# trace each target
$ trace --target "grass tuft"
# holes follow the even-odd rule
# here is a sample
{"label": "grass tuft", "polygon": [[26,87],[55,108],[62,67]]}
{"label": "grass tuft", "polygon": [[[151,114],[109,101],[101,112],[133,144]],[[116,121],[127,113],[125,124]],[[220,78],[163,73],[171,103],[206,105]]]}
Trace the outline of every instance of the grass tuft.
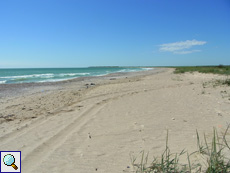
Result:
{"label": "grass tuft", "polygon": [[[140,163],[136,163],[137,157],[132,157],[131,161],[133,166],[137,173],[172,173],[170,172],[177,173],[201,172],[210,173],[219,173],[217,172],[225,173],[230,172],[230,158],[225,156],[230,154],[230,147],[226,139],[226,135],[229,129],[230,125],[229,124],[220,141],[217,131],[214,127],[213,134],[211,143],[208,143],[206,135],[204,133],[204,144],[201,143],[200,138],[198,131],[196,131],[197,138],[197,142],[198,150],[190,154],[183,149],[179,154],[173,154],[170,150],[168,144],[168,130],[167,132],[166,143],[166,147],[163,153],[160,158],[154,158],[152,162],[148,166],[148,153],[145,157],[144,151],[141,152],[142,156]],[[195,154],[199,154],[203,160],[201,160],[197,163],[191,163],[190,157]],[[188,164],[183,164],[185,165],[180,164],[179,160],[181,156],[187,154]],[[203,164],[205,160],[205,165]]]}

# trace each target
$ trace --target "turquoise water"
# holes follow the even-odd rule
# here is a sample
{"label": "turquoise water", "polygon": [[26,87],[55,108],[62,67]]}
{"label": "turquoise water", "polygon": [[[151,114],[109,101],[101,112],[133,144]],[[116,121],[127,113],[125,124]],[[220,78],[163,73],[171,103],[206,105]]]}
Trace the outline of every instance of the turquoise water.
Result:
{"label": "turquoise water", "polygon": [[101,76],[112,73],[123,72],[130,72],[148,70],[151,68],[141,68],[113,67],[89,67],[87,68],[34,68],[28,69],[30,68],[24,69],[0,69],[0,84],[21,83],[42,82],[54,82],[81,77],[92,76]]}

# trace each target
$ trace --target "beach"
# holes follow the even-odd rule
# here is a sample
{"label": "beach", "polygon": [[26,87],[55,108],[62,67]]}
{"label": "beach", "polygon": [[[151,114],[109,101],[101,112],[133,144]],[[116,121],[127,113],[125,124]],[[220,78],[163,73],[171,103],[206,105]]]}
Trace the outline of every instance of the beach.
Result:
{"label": "beach", "polygon": [[195,73],[173,74],[174,68],[156,68],[147,71],[113,74],[97,77],[84,77],[60,82],[21,84],[0,84],[0,151],[22,151],[22,173],[28,173],[33,172],[37,173],[56,172],[84,173],[99,172],[105,173],[134,172],[131,162],[132,156],[139,157],[141,151],[149,152],[149,160],[161,155],[165,148],[167,130],[169,134],[169,144],[171,152],[179,152],[184,149],[189,152],[197,151],[196,129],[201,135],[206,134],[207,138],[211,140],[214,126],[219,133],[224,132],[230,120],[230,88],[223,85],[214,86],[214,82],[218,79],[224,79],[227,77],[219,75]]}

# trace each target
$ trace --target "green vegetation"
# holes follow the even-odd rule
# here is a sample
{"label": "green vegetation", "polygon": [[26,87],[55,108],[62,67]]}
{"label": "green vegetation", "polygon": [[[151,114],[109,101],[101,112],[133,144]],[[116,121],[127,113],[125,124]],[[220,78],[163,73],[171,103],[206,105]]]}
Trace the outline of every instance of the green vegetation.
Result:
{"label": "green vegetation", "polygon": [[[165,150],[159,159],[155,158],[149,165],[148,162],[148,153],[146,156],[142,150],[142,153],[141,159],[140,163],[136,163],[137,157],[131,157],[131,161],[133,166],[137,173],[157,173],[155,172],[164,173],[183,173],[194,172],[201,173],[199,172],[211,173],[215,173],[219,172],[224,173],[230,172],[230,159],[225,156],[229,156],[230,152],[230,148],[226,139],[226,135],[228,131],[229,127],[228,126],[221,140],[218,136],[216,129],[214,129],[213,134],[212,142],[209,144],[205,135],[204,136],[204,145],[200,141],[200,137],[197,131],[197,137],[198,151],[194,152],[190,155],[183,150],[180,154],[172,154],[168,146],[168,132],[167,134]],[[191,164],[190,157],[195,154],[199,154],[202,159],[198,162]],[[187,156],[188,163],[183,165],[179,163],[179,158],[187,153],[186,158]]]}
{"label": "green vegetation", "polygon": [[196,72],[205,73],[210,73],[219,74],[230,75],[230,66],[218,65],[220,66],[191,66],[177,67],[173,67],[176,68],[174,72],[174,73],[179,74],[177,73],[193,72],[198,71]]}
{"label": "green vegetation", "polygon": [[215,84],[213,85],[215,86],[222,85],[226,85],[230,86],[230,79],[226,79],[224,80],[216,80]]}
{"label": "green vegetation", "polygon": [[230,79],[225,79],[227,80],[222,81],[222,84],[230,86]]}

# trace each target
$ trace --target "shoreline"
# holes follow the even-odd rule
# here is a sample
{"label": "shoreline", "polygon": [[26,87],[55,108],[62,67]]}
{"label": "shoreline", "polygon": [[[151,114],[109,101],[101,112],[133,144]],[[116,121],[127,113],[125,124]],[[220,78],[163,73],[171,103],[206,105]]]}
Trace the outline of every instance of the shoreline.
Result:
{"label": "shoreline", "polygon": [[165,68],[153,68],[152,70],[133,72],[123,72],[113,73],[101,76],[96,76],[80,77],[54,82],[46,82],[38,83],[40,82],[32,83],[34,82],[28,83],[22,83],[4,84],[0,84],[0,100],[6,98],[6,97],[11,98],[17,96],[22,96],[26,94],[32,94],[38,92],[41,90],[45,91],[55,89],[60,89],[64,87],[68,87],[68,85],[74,83],[78,85],[79,89],[83,89],[84,88],[84,84],[83,83],[91,82],[95,82],[99,83],[107,80],[111,78],[116,78],[116,79],[128,77],[149,75],[156,72],[160,71]]}
{"label": "shoreline", "polygon": [[[2,72],[4,76],[0,75],[0,84],[16,84],[41,83],[47,83],[60,82],[75,79],[81,77],[90,77],[105,76],[114,73],[120,73],[145,71],[149,70],[154,69],[154,67],[150,68],[144,67],[89,67],[85,68],[25,68],[19,69],[15,68],[11,69],[1,69],[0,67],[0,73]],[[18,81],[24,81],[25,78],[25,82],[17,82],[16,78],[20,80]],[[4,73],[9,73],[5,77]],[[116,69],[115,71],[110,69],[114,69],[112,68]],[[2,82],[2,79],[6,79],[4,80]],[[100,68],[104,68],[103,70]],[[5,71],[1,71],[3,70],[7,70]]]}

